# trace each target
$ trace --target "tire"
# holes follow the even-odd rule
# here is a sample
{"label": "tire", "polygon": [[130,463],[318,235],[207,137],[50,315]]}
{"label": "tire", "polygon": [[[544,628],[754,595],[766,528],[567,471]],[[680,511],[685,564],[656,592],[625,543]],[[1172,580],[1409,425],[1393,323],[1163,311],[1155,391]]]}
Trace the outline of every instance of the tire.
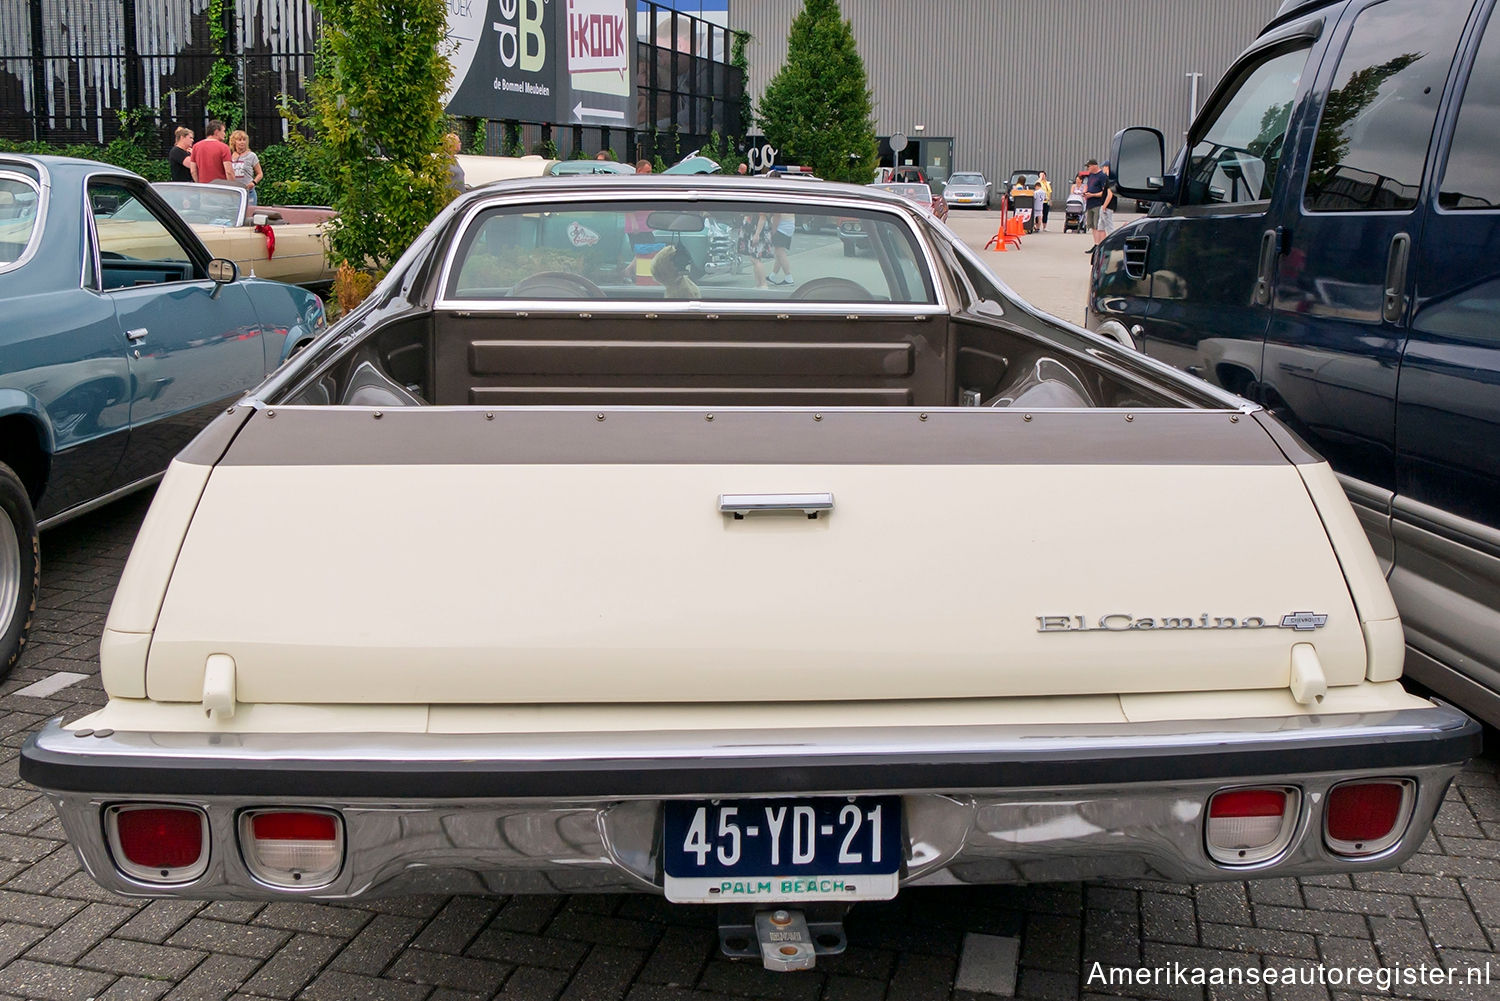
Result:
{"label": "tire", "polygon": [[851,242],[843,242],[843,255],[847,258],[851,258],[857,256],[857,249]]}
{"label": "tire", "polygon": [[35,609],[40,574],[39,535],[35,517],[26,488],[8,465],[0,462],[0,681],[9,676],[23,649]]}

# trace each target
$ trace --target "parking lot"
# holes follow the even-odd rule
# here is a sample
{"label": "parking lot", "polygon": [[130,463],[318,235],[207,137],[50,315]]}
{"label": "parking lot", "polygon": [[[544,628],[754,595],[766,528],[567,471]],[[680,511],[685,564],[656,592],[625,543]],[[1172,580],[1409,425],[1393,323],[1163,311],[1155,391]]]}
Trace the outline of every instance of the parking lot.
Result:
{"label": "parking lot", "polygon": [[[1028,1000],[1094,997],[1282,999],[1404,996],[1435,999],[1500,998],[1500,784],[1494,751],[1468,767],[1449,793],[1434,834],[1401,872],[1187,886],[1149,881],[916,890],[890,903],[857,905],[847,920],[849,951],[804,974],[780,975],[719,956],[714,912],[709,907],[674,907],[648,896],[398,898],[335,906],[298,903],[135,901],[102,892],[83,872],[48,803],[16,777],[17,750],[28,733],[53,716],[72,718],[105,701],[96,664],[99,635],[119,573],[150,500],[147,494],[119,502],[45,534],[43,584],[30,647],[0,693],[4,780],[0,807],[0,997],[35,999],[276,998],[456,1001],[467,998],[687,1001],[728,998],[924,1001],[1009,992]],[[1081,319],[1089,237],[1051,232],[1026,239],[1021,250],[985,257],[1014,288],[1070,321]],[[977,249],[995,231],[997,213],[954,213],[949,224]],[[1337,971],[1382,970],[1423,981],[1381,991],[1379,982],[1349,985]],[[1019,939],[1018,963],[984,962],[985,950],[1004,937]],[[1192,971],[1228,979],[1231,967],[1260,973],[1230,986],[1197,986]],[[1110,968],[1145,969],[1146,976],[1121,979]]]}

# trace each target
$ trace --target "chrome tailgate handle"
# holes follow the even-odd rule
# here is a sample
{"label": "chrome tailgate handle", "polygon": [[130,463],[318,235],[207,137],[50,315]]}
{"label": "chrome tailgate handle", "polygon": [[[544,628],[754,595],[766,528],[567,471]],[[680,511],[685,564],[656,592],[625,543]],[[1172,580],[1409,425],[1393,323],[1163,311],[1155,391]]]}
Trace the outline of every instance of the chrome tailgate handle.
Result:
{"label": "chrome tailgate handle", "polygon": [[832,492],[815,493],[720,494],[718,500],[719,511],[723,514],[730,514],[737,519],[742,519],[747,515],[757,513],[795,511],[802,511],[808,518],[816,519],[820,513],[832,510],[834,502]]}

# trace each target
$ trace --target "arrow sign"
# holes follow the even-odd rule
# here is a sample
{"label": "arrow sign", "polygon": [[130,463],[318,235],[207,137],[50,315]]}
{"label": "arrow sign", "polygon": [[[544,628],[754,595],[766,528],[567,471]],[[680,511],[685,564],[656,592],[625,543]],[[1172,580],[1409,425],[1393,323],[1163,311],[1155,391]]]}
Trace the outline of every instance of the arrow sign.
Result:
{"label": "arrow sign", "polygon": [[573,109],[574,118],[581,118],[585,116],[601,117],[620,120],[624,120],[625,116],[623,111],[604,109],[585,108],[580,101]]}

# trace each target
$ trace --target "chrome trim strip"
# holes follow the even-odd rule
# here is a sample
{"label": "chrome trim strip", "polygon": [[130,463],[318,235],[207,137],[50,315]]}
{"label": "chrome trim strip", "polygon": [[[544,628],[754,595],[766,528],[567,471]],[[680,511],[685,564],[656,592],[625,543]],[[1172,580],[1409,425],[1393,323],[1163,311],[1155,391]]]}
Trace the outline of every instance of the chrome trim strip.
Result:
{"label": "chrome trim strip", "polygon": [[1395,494],[1391,491],[1373,484],[1336,471],[1335,476],[1352,503],[1376,513],[1386,516],[1390,515]]}
{"label": "chrome trim strip", "polygon": [[[495,208],[517,205],[532,206],[581,203],[658,201],[692,203],[741,203],[766,199],[766,192],[727,187],[713,191],[704,188],[666,189],[653,187],[635,191],[612,185],[609,189],[597,191],[577,190],[542,194],[533,189],[515,193],[495,192],[475,201],[465,209],[458,231],[447,247],[437,283],[434,310],[472,309],[481,303],[499,302],[505,305],[487,308],[556,310],[563,303],[565,312],[579,312],[579,302],[567,300],[528,300],[523,308],[518,300],[479,301],[448,298],[446,292],[459,249],[479,213]],[[932,303],[911,303],[895,312],[910,313],[930,306],[934,312],[946,313],[950,310],[933,251],[904,204],[884,204],[884,199],[843,197],[788,188],[778,189],[775,201],[791,205],[803,204],[824,209],[844,208],[883,212],[902,221],[921,251],[936,302]],[[587,300],[586,312],[614,313],[622,303],[631,311],[660,312],[653,301],[649,309],[634,302]],[[753,304],[756,312],[785,312],[789,302],[796,302],[797,312],[816,312],[805,303],[791,299],[765,305]],[[833,312],[873,312],[871,303],[834,304]],[[719,313],[744,304],[712,301],[701,304]]]}
{"label": "chrome trim strip", "polygon": [[84,515],[137,491],[153,485],[164,476],[165,470],[148,476],[48,518],[38,523],[38,531],[51,528],[77,517]]}
{"label": "chrome trim strip", "polygon": [[34,223],[26,245],[15,261],[0,264],[0,273],[19,269],[33,258],[39,248],[43,232],[46,227],[47,213],[50,203],[50,184],[49,173],[40,162],[22,161],[38,170],[38,181],[23,173],[4,170],[5,161],[0,161],[0,178],[19,181],[37,193],[37,205]]}
{"label": "chrome trim strip", "polygon": [[1456,734],[1476,726],[1462,713],[1441,703],[1427,707],[1381,712],[1237,719],[1077,725],[1063,735],[1051,724],[910,727],[894,731],[866,728],[646,731],[579,733],[302,733],[170,731],[90,733],[79,739],[55,718],[29,740],[27,748],[73,760],[135,762],[146,767],[170,767],[185,761],[270,765],[313,759],[321,764],[390,763],[409,767],[509,763],[536,765],[607,761],[708,764],[721,761],[779,760],[791,754],[806,761],[857,756],[954,758],[988,754],[1054,760],[1101,752],[1126,758],[1197,751],[1257,749],[1271,743],[1291,748],[1345,743],[1362,746]]}
{"label": "chrome trim strip", "polygon": [[1456,544],[1477,550],[1493,557],[1500,557],[1500,531],[1484,524],[1458,516],[1444,509],[1396,495],[1392,502],[1391,511],[1395,520],[1434,533]]}

